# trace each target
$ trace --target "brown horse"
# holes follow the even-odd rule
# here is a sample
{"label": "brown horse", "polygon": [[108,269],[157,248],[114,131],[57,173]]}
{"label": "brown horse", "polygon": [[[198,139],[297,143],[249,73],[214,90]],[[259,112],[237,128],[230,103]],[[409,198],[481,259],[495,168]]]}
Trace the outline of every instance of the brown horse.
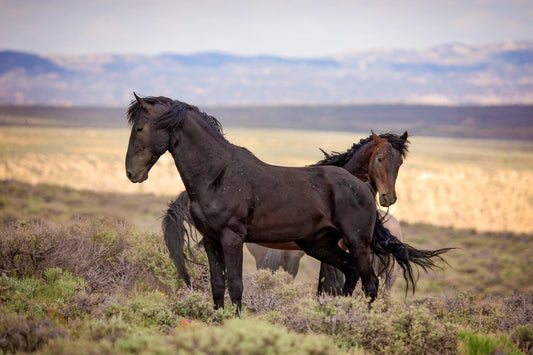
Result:
{"label": "brown horse", "polygon": [[[126,175],[133,182],[145,182],[151,168],[166,150],[171,153],[189,196],[191,215],[195,226],[204,237],[203,242],[209,261],[212,293],[216,308],[223,307],[226,277],[231,301],[240,313],[243,287],[242,278],[243,243],[294,243],[307,254],[342,271],[345,277],[343,294],[350,296],[360,278],[365,293],[372,301],[378,294],[378,280],[371,266],[371,251],[380,258],[392,254],[402,267],[408,283],[415,283],[411,262],[426,268],[434,265],[432,258],[448,250],[420,251],[400,242],[388,233],[373,235],[375,224],[381,225],[381,221],[376,219],[376,209],[373,191],[364,183],[343,169],[329,166],[298,168],[279,167],[264,163],[247,150],[229,143],[220,132],[218,121],[188,104],[163,97],[138,98],[128,108],[128,120],[132,126],[126,159]],[[349,253],[341,249],[337,243],[341,238]]]}
{"label": "brown horse", "polygon": [[[370,183],[373,189],[378,195],[380,206],[388,207],[395,203],[397,199],[395,184],[399,170],[408,151],[408,133],[404,132],[401,136],[389,133],[378,136],[372,132],[372,136],[365,139],[361,139],[359,143],[354,145],[344,153],[334,152],[330,154],[323,151],[325,158],[314,165],[331,165],[338,166],[347,170],[352,174],[363,181]],[[321,263],[319,277],[318,292],[325,292],[333,294],[340,294],[340,289],[344,281],[341,273],[332,266]],[[391,289],[399,273],[400,267],[389,258],[382,259],[378,258],[374,263],[375,270],[385,281],[385,286],[387,290]],[[380,218],[383,218],[383,224],[398,240],[403,241],[400,225],[396,218],[380,211]]]}

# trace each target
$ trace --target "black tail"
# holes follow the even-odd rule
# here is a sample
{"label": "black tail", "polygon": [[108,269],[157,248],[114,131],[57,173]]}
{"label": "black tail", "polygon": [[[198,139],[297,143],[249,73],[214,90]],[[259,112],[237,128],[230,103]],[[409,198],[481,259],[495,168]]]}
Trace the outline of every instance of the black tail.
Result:
{"label": "black tail", "polygon": [[[390,261],[389,254],[394,258],[393,262],[397,262],[403,270],[403,275],[407,282],[406,291],[411,287],[414,293],[416,284],[418,277],[418,272],[415,277],[415,272],[413,268],[413,264],[420,267],[425,271],[427,271],[437,266],[434,258],[446,263],[441,255],[455,248],[445,248],[434,250],[419,250],[405,243],[403,243],[390,233],[388,229],[383,226],[383,220],[378,213],[371,246],[371,249],[375,256],[379,258],[387,270],[391,270],[390,265]],[[391,275],[387,274],[387,278]]]}
{"label": "black tail", "polygon": [[[177,269],[178,274],[185,282],[187,286],[191,287],[191,280],[185,264],[186,258],[184,251],[185,241],[185,236],[189,240],[193,233],[192,228],[193,224],[188,207],[189,199],[187,192],[183,191],[175,201],[170,203],[166,215],[163,220],[162,226],[165,242],[171,257]],[[187,228],[184,223],[187,223],[189,227]]]}

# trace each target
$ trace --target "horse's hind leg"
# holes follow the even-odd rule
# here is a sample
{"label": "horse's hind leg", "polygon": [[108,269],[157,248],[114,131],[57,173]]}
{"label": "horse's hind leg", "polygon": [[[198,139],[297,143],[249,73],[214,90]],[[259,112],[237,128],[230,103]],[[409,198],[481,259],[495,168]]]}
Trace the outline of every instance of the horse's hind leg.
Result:
{"label": "horse's hind leg", "polygon": [[352,234],[351,237],[346,237],[342,239],[348,248],[351,257],[356,268],[357,269],[362,281],[363,289],[366,295],[371,298],[371,302],[376,298],[378,291],[379,281],[373,269],[371,257],[371,248],[372,233],[363,233],[360,228],[357,233]]}
{"label": "horse's hind leg", "polygon": [[359,245],[354,248],[349,247],[350,253],[353,259],[357,269],[359,272],[361,277],[364,293],[371,298],[371,302],[376,298],[378,291],[379,282],[377,277],[373,269],[371,259],[370,249],[370,245],[363,245]]}
{"label": "horse's hind leg", "polygon": [[358,272],[349,254],[343,250],[338,245],[338,241],[341,237],[337,232],[329,231],[326,233],[302,240],[296,242],[307,254],[319,260],[324,263],[331,265],[342,271],[345,276],[345,280],[342,294],[347,296],[352,294],[359,277]]}

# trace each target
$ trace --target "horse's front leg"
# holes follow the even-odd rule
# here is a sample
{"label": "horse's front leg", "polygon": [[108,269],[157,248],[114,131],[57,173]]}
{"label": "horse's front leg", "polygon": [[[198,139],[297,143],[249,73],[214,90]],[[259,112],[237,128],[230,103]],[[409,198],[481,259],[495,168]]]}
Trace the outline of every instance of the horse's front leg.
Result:
{"label": "horse's front leg", "polygon": [[208,259],[210,268],[210,277],[211,287],[215,308],[215,309],[224,308],[225,281],[224,274],[225,267],[225,263],[222,245],[218,240],[210,238],[204,237],[203,240],[204,245]]}
{"label": "horse's front leg", "polygon": [[243,238],[231,230],[226,228],[222,233],[221,240],[227,271],[228,284],[229,294],[232,302],[236,307],[236,316],[240,314],[241,310],[243,287],[242,275],[243,257]]}

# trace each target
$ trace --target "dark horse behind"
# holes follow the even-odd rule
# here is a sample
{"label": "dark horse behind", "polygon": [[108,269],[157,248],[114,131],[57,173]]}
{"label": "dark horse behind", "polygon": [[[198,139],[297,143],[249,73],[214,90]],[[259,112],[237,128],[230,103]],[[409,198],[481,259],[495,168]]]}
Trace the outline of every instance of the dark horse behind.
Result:
{"label": "dark horse behind", "polygon": [[[380,256],[392,255],[402,267],[408,283],[414,284],[412,262],[426,267],[435,265],[431,257],[440,255],[448,249],[425,252],[407,246],[389,234],[384,238],[373,233],[376,222],[376,207],[373,192],[369,186],[342,168],[325,166],[298,168],[279,167],[264,163],[247,150],[229,143],[220,132],[218,121],[191,105],[164,97],[141,97],[136,97],[128,109],[128,120],[132,127],[126,159],[126,174],[132,182],[144,182],[148,177],[149,171],[163,153],[170,151],[189,196],[191,216],[195,226],[204,237],[203,242],[209,261],[212,294],[216,308],[223,307],[226,278],[231,300],[240,312],[243,290],[242,277],[243,243],[293,243],[310,255],[341,270],[345,276],[343,294],[351,295],[358,280],[362,280],[363,291],[372,301],[378,294],[378,280],[372,268],[370,252]],[[338,243],[341,238],[349,253],[340,248]]]}

